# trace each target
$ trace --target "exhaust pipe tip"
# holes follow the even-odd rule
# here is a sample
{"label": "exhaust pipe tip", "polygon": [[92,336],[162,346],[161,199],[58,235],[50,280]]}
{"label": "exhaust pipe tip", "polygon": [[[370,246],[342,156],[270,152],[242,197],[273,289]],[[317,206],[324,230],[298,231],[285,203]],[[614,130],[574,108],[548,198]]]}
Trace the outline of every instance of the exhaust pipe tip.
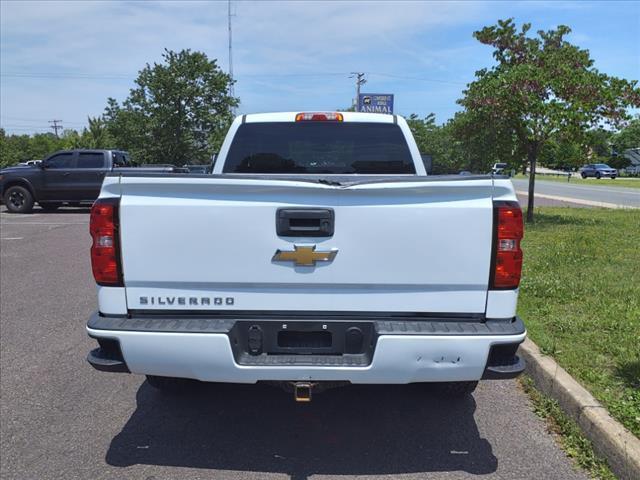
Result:
{"label": "exhaust pipe tip", "polygon": [[312,394],[313,384],[309,382],[295,382],[293,385],[294,394],[294,398],[296,402],[311,402],[312,398]]}

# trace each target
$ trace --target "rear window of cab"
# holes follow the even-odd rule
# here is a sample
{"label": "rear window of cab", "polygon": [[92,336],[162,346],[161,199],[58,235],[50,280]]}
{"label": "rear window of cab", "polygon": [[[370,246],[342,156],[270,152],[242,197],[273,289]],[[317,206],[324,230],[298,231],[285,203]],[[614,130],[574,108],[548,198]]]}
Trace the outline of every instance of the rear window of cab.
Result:
{"label": "rear window of cab", "polygon": [[343,122],[265,122],[263,123],[247,123],[240,126],[234,137],[223,169],[223,173],[288,174],[415,174],[415,168],[406,140],[399,126],[395,124]]}

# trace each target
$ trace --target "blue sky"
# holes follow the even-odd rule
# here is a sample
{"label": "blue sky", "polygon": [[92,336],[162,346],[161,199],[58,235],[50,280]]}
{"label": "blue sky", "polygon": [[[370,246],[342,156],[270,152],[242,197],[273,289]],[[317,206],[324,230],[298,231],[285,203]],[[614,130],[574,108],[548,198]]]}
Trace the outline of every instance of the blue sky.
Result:
{"label": "blue sky", "polygon": [[[640,79],[640,2],[517,2],[513,1],[487,2],[347,2],[247,2],[233,1],[234,69],[237,95],[242,101],[238,112],[329,110],[348,107],[354,95],[354,83],[348,72],[366,71],[368,81],[362,92],[395,94],[395,112],[403,115],[435,113],[439,122],[451,117],[458,108],[456,103],[466,83],[472,80],[476,70],[492,65],[491,49],[473,39],[472,32],[506,17],[514,17],[518,23],[531,22],[533,31],[565,24],[572,28],[571,41],[590,50],[598,68],[605,73],[631,79]],[[0,1],[0,126],[15,134],[48,131],[48,119],[61,119],[66,128],[83,128],[88,115],[101,115],[109,95],[123,101],[140,69],[148,62],[158,61],[164,48],[201,50],[228,69],[227,2],[135,2],[103,1],[42,2]]]}

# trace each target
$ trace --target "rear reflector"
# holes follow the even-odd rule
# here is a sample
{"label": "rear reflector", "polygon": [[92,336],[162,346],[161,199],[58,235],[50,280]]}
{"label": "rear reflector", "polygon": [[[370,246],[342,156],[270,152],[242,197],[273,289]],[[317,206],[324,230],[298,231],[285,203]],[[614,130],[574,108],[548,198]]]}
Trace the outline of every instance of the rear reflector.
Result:
{"label": "rear reflector", "polygon": [[331,112],[308,112],[306,113],[298,113],[295,118],[296,122],[307,121],[332,121],[343,122],[343,116],[341,113]]}
{"label": "rear reflector", "polygon": [[494,253],[490,289],[515,289],[519,286],[521,275],[523,255],[520,246],[520,242],[523,237],[523,221],[522,212],[517,202],[501,202],[494,202]]}
{"label": "rear reflector", "polygon": [[93,274],[96,282],[103,286],[123,286],[120,258],[118,231],[118,214],[119,198],[109,198],[96,200],[91,209],[90,220],[90,232],[93,242],[91,248],[91,258]]}

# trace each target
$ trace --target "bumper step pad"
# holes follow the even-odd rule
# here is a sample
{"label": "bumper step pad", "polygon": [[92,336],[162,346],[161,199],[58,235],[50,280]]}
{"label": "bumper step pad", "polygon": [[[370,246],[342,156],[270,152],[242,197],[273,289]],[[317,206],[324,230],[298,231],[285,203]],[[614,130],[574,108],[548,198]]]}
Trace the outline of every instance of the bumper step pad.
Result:
{"label": "bumper step pad", "polygon": [[316,366],[339,367],[366,367],[370,362],[368,357],[364,355],[268,355],[264,354],[257,356],[244,354],[239,357],[239,365],[258,366]]}

